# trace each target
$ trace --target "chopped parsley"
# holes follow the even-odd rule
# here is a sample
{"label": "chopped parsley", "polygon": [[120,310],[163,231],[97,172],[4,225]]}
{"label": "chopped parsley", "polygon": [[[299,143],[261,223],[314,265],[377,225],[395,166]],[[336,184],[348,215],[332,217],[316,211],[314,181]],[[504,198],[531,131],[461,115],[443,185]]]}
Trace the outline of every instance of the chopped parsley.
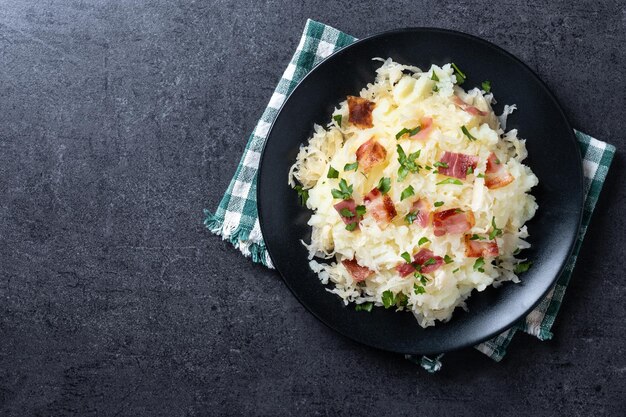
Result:
{"label": "chopped parsley", "polygon": [[468,239],[473,240],[482,240],[485,238],[478,236],[480,235],[475,234],[471,234],[473,235]]}
{"label": "chopped parsley", "polygon": [[386,177],[382,177],[384,178],[381,178],[377,186],[381,193],[385,194],[389,191],[391,186],[391,182],[390,178]]}
{"label": "chopped parsley", "polygon": [[359,222],[355,221],[351,223],[350,223],[345,226],[345,229],[349,231],[354,231],[356,228]]}
{"label": "chopped parsley", "polygon": [[430,241],[427,237],[423,237],[418,241],[418,245],[420,246],[428,242],[430,242]]}
{"label": "chopped parsley", "polygon": [[436,263],[436,261],[435,259],[431,257],[432,258],[427,259],[423,264],[423,266],[425,266],[432,265]]}
{"label": "chopped parsley", "polygon": [[477,139],[473,136],[472,136],[464,124],[462,127],[461,125],[461,129],[464,135],[466,135],[470,141],[474,141]]}
{"label": "chopped parsley", "polygon": [[415,294],[423,294],[426,292],[424,287],[415,283],[414,286],[414,290]]}
{"label": "chopped parsley", "polygon": [[447,163],[438,161],[433,164],[434,167],[449,168],[449,165]]}
{"label": "chopped parsley", "polygon": [[411,263],[411,257],[409,253],[407,252],[403,252],[401,255],[401,256],[407,263]]}
{"label": "chopped parsley", "polygon": [[491,84],[489,80],[485,80],[487,81],[483,81],[481,85],[483,90],[487,93],[489,93],[491,90]]}
{"label": "chopped parsley", "polygon": [[451,63],[452,66],[457,79],[457,85],[462,85],[464,82],[466,78],[466,76],[458,67],[455,63]]}
{"label": "chopped parsley", "polygon": [[459,185],[463,185],[463,184],[460,180],[452,178],[448,178],[444,180],[437,183],[435,184],[438,185],[450,184]]}
{"label": "chopped parsley", "polygon": [[385,308],[387,309],[391,307],[396,304],[396,298],[392,291],[391,290],[387,290],[383,292],[382,297],[382,301]]}
{"label": "chopped parsley", "polygon": [[485,262],[483,257],[481,257],[477,259],[474,264],[473,267],[474,270],[482,273],[484,270],[483,266],[485,265]]}
{"label": "chopped parsley", "polygon": [[355,214],[347,208],[344,208],[340,210],[340,214],[344,217],[346,217],[350,218],[355,216]]}
{"label": "chopped parsley", "polygon": [[479,178],[485,178],[485,175],[481,173],[476,176]]}
{"label": "chopped parsley", "polygon": [[308,190],[304,189],[301,185],[298,185],[293,188],[297,191],[300,200],[300,204],[306,207],[306,203],[309,197],[309,195]]}
{"label": "chopped parsley", "polygon": [[357,162],[346,164],[344,167],[344,171],[356,171],[358,167],[358,161],[355,161]]}
{"label": "chopped parsley", "polygon": [[404,189],[401,194],[401,201],[404,200],[404,199],[414,195],[415,194],[414,189],[410,184],[409,186]]}
{"label": "chopped parsley", "polygon": [[342,119],[342,115],[340,114],[338,114],[333,116],[333,120],[337,123],[338,127],[341,127]]}
{"label": "chopped parsley", "polygon": [[338,178],[339,176],[339,172],[336,170],[331,166],[330,166],[327,174],[327,178]]}
{"label": "chopped parsley", "polygon": [[493,227],[493,229],[490,233],[489,235],[489,239],[492,240],[496,238],[494,237],[500,236],[503,234],[503,230],[499,228],[497,228],[495,221],[495,217],[492,217],[492,221],[491,223]]}
{"label": "chopped parsley", "polygon": [[331,192],[332,196],[335,198],[346,200],[350,199],[353,191],[353,187],[352,185],[348,185],[345,179],[341,179],[339,183],[339,189],[332,189]]}
{"label": "chopped parsley", "polygon": [[371,302],[364,302],[366,303],[358,304],[355,307],[355,311],[362,311],[371,312],[374,304]]}
{"label": "chopped parsley", "polygon": [[366,207],[363,205],[357,205],[355,209],[357,215],[359,216],[363,216],[366,212]]}
{"label": "chopped parsley", "polygon": [[415,162],[418,157],[420,156],[421,150],[412,153],[407,156],[403,149],[400,145],[397,145],[398,161],[400,165],[398,169],[398,181],[402,181],[405,179],[409,172],[414,173],[418,173],[422,167]]}
{"label": "chopped parsley", "polygon": [[470,164],[470,166],[468,166],[466,171],[466,175],[469,175],[473,173],[473,168]]}
{"label": "chopped parsley", "polygon": [[415,212],[410,212],[405,216],[405,220],[408,224],[412,224],[415,220],[417,216],[417,213]]}
{"label": "chopped parsley", "polygon": [[444,257],[444,262],[447,264],[449,264],[453,262],[453,260],[450,256],[446,254]]}
{"label": "chopped parsley", "polygon": [[408,133],[410,137],[416,134],[421,130],[421,126],[418,126],[412,129],[404,128],[398,132],[395,136],[397,140],[399,139],[404,135]]}
{"label": "chopped parsley", "polygon": [[438,82],[439,81],[440,81],[434,70],[432,71],[431,80]]}
{"label": "chopped parsley", "polygon": [[451,272],[455,273],[458,272],[460,269],[461,268],[457,268]]}
{"label": "chopped parsley", "polygon": [[431,166],[427,165],[425,167],[426,170],[430,170],[433,168]]}
{"label": "chopped parsley", "polygon": [[515,266],[514,271],[517,275],[518,274],[528,271],[532,265],[532,263],[531,261],[527,261],[525,262],[521,262],[516,265]]}
{"label": "chopped parsley", "polygon": [[444,202],[442,201],[438,201],[434,203],[435,208],[436,207],[440,207],[444,205]]}

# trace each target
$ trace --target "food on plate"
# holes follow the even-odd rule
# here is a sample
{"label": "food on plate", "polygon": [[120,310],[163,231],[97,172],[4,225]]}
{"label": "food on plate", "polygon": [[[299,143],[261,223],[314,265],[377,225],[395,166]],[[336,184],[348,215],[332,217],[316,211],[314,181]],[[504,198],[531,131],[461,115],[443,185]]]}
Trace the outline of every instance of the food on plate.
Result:
{"label": "food on plate", "polygon": [[525,140],[518,138],[516,129],[506,131],[506,119],[516,106],[505,106],[502,116],[496,116],[491,106],[495,102],[489,81],[467,91],[460,86],[467,78],[455,64],[432,65],[427,71],[383,59],[375,80],[355,96],[349,96],[337,106],[327,127],[315,125],[312,137],[301,148],[289,173],[289,184],[297,190],[302,203],[314,212],[308,222],[312,229],[311,242],[302,242],[309,250],[311,268],[330,292],[340,297],[346,305],[354,302],[358,311],[371,311],[374,306],[412,312],[423,328],[450,319],[456,307],[465,307],[464,302],[473,292],[508,281],[519,282],[518,274],[528,269],[531,262],[516,257],[522,249],[528,248],[526,222],[533,217],[538,207],[530,191],[539,180],[523,162],[527,155]]}

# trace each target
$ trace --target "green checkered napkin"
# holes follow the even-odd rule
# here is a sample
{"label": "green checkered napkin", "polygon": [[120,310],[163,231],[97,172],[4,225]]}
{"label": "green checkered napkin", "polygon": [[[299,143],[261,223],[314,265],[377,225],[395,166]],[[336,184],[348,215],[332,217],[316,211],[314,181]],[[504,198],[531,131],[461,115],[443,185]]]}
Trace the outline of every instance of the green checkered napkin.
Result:
{"label": "green checkered napkin", "polygon": [[[254,262],[259,262],[270,268],[274,268],[265,247],[259,224],[256,199],[256,175],[261,154],[271,125],[286,98],[300,80],[316,65],[334,52],[354,42],[356,39],[322,23],[308,20],[296,51],[270,99],[269,103],[250,138],[234,176],[214,215],[205,209],[205,224],[210,231],[227,239],[246,256],[250,256]],[[559,309],[572,273],[580,247],[615,151],[614,147],[575,130],[583,158],[585,203],[581,229],[572,255],[554,287],[534,310],[523,320],[498,336],[474,347],[498,362],[506,355],[506,349],[517,331],[521,330],[542,340],[550,339],[553,335],[550,331]],[[407,359],[420,364],[431,373],[441,368],[440,355],[434,359],[407,355]]]}

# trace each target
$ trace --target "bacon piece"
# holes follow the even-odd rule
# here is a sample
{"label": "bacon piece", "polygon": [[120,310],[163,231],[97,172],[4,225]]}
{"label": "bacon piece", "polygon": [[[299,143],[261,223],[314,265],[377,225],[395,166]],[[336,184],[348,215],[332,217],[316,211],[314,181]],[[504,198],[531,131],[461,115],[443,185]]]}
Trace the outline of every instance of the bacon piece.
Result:
{"label": "bacon piece", "polygon": [[[410,275],[416,271],[415,265],[420,265],[420,272],[425,273],[429,273],[433,272],[443,265],[444,262],[442,257],[438,256],[435,256],[433,252],[427,249],[421,249],[418,253],[414,255],[414,263],[403,263],[396,266],[396,270],[400,276],[404,277]],[[435,263],[431,263],[428,265],[424,265],[429,259],[433,259]]]}
{"label": "bacon piece", "polygon": [[416,269],[412,264],[408,263],[403,263],[396,266],[396,270],[399,274],[401,277],[405,277],[415,272],[417,270]]}
{"label": "bacon piece", "polygon": [[414,221],[422,227],[424,228],[428,225],[430,218],[430,205],[427,200],[423,199],[419,199],[413,203],[410,212],[416,213],[416,217]]}
{"label": "bacon piece", "polygon": [[385,147],[378,142],[372,137],[358,148],[356,152],[356,158],[358,162],[358,166],[366,173],[374,166],[385,160],[387,153]]}
{"label": "bacon piece", "polygon": [[347,98],[349,110],[349,121],[360,128],[370,128],[373,126],[372,119],[372,112],[376,104],[364,98],[353,96],[348,96]]}
{"label": "bacon piece", "polygon": [[514,178],[511,174],[506,171],[504,164],[500,162],[495,154],[492,152],[487,160],[485,175],[485,185],[490,189],[495,189],[503,187],[507,185],[512,182]]}
{"label": "bacon piece", "polygon": [[445,151],[439,162],[447,164],[447,168],[441,167],[438,168],[438,173],[444,175],[461,179],[466,179],[468,167],[472,167],[472,170],[476,169],[479,158],[475,156],[460,153],[456,153]]}
{"label": "bacon piece", "polygon": [[453,101],[455,105],[464,111],[474,116],[486,116],[488,113],[480,110],[476,107],[468,104],[465,102],[459,97],[455,95]]}
{"label": "bacon piece", "polygon": [[465,251],[465,255],[468,257],[495,257],[499,255],[499,250],[496,240],[490,241],[471,240],[471,235],[465,235],[464,239],[466,248]]}
{"label": "bacon piece", "polygon": [[[356,223],[356,226],[354,230],[358,229],[359,227],[360,216],[357,215],[356,210],[356,204],[354,199],[349,199],[347,200],[343,200],[333,206],[337,211],[345,224],[350,225],[348,224]],[[354,216],[345,216],[340,212],[344,209],[349,210]]]}
{"label": "bacon piece", "polygon": [[375,273],[368,268],[360,265],[357,263],[356,258],[352,260],[342,260],[342,263],[356,282],[361,282]]}
{"label": "bacon piece", "polygon": [[442,236],[448,233],[453,234],[466,232],[474,226],[475,220],[473,213],[470,211],[462,211],[458,209],[449,209],[443,211],[435,212],[433,216],[433,227],[435,236]]}
{"label": "bacon piece", "polygon": [[391,222],[393,218],[397,215],[394,204],[390,197],[386,194],[382,194],[378,188],[373,188],[364,198],[364,203],[367,209],[367,212],[381,225],[386,225]]}
{"label": "bacon piece", "polygon": [[409,138],[411,139],[420,140],[425,139],[428,137],[433,129],[433,119],[430,117],[422,117],[420,120],[420,131],[414,135]]}
{"label": "bacon piece", "polygon": [[[414,257],[415,262],[421,266],[421,273],[429,273],[434,271],[440,267],[444,263],[443,258],[439,256],[435,256],[433,252],[427,249],[421,249]],[[428,265],[424,265],[429,259],[433,259],[435,262]]]}

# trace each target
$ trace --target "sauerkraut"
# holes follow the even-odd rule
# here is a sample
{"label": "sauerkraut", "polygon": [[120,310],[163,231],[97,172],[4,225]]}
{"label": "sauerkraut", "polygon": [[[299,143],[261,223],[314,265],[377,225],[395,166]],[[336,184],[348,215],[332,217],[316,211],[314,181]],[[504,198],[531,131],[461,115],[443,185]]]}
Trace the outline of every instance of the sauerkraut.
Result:
{"label": "sauerkraut", "polygon": [[[308,222],[312,229],[311,242],[303,242],[310,254],[310,266],[330,292],[340,297],[346,305],[354,302],[359,310],[369,310],[374,306],[412,312],[422,327],[449,320],[457,306],[462,306],[473,290],[482,291],[487,287],[506,281],[519,282],[516,272],[529,266],[516,256],[520,250],[528,248],[526,222],[534,216],[537,205],[530,191],[539,181],[530,168],[522,163],[527,154],[524,140],[517,137],[517,130],[504,131],[506,116],[516,107],[508,105],[500,120],[490,107],[494,101],[492,93],[476,88],[466,91],[458,85],[464,77],[454,65],[433,66],[425,72],[418,68],[380,59],[382,63],[373,82],[360,91],[360,97],[374,103],[370,128],[352,123],[347,101],[338,104],[326,127],[315,125],[313,135],[300,150],[289,174],[289,184],[308,196],[306,206],[314,212]],[[462,233],[436,231],[436,218],[446,211],[471,215],[472,221]],[[386,150],[383,160],[364,171],[356,156],[357,150],[369,140],[374,140]],[[392,218],[386,223],[365,205],[376,188],[393,202]],[[472,161],[463,174],[441,161],[447,151],[451,155],[462,155]],[[422,226],[415,219],[415,201],[427,202],[427,217]],[[494,186],[486,184],[496,163],[498,171],[509,179]],[[335,209],[342,199],[355,202],[360,211]],[[482,245],[494,250],[483,252],[488,256],[476,256],[467,245]],[[364,276],[350,271],[348,261],[367,272]],[[426,262],[418,263],[415,257],[420,251],[431,256]],[[341,194],[341,181],[349,190]],[[413,158],[413,165],[407,165],[407,155]]]}

